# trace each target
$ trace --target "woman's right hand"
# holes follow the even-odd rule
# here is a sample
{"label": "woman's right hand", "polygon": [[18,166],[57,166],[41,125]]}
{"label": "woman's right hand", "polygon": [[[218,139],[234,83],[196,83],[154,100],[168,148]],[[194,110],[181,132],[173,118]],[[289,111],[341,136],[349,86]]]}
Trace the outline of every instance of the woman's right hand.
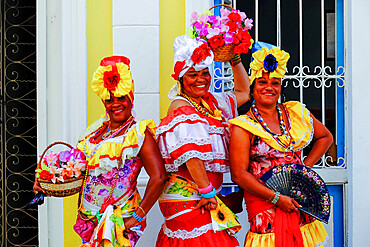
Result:
{"label": "woman's right hand", "polygon": [[216,209],[217,205],[217,199],[214,197],[207,199],[202,197],[200,201],[198,203],[194,208],[195,209],[201,209],[201,213],[204,214],[204,209],[208,210],[209,211]]}
{"label": "woman's right hand", "polygon": [[294,199],[284,195],[280,195],[280,196],[276,204],[281,210],[287,213],[297,212],[299,211],[298,208],[301,207],[298,202],[297,203]]}

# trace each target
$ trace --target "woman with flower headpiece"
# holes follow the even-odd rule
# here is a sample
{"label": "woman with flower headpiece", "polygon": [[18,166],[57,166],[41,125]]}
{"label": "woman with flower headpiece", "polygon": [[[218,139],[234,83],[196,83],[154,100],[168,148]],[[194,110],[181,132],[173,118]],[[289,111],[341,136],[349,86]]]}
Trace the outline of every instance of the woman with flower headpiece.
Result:
{"label": "woman with flower headpiece", "polygon": [[213,62],[214,55],[210,48],[204,43],[184,35],[176,38],[173,47],[175,53],[173,78],[178,82],[170,91],[169,96],[172,101],[168,110],[168,114],[157,129],[156,135],[169,177],[159,201],[159,205],[165,221],[157,239],[157,246],[239,246],[238,241],[232,236],[241,228],[230,209],[215,195],[220,191],[223,180],[223,173],[229,172],[228,157],[228,145],[229,139],[228,120],[237,116],[237,108],[249,99],[249,78],[238,56],[231,61],[234,77],[235,91],[224,93],[208,93],[211,81],[209,69]]}
{"label": "woman with flower headpiece", "polygon": [[[78,216],[74,229],[83,239],[83,246],[134,246],[142,234],[146,224],[146,215],[158,198],[163,188],[166,177],[163,161],[154,138],[155,129],[154,120],[136,121],[133,115],[134,85],[130,69],[130,60],[123,56],[111,56],[103,59],[93,76],[91,88],[101,98],[106,110],[106,116],[89,126],[78,143],[77,148],[84,154],[88,164],[83,186],[80,196]],[[136,186],[138,176],[143,165],[150,178],[142,200]]]}
{"label": "woman with flower headpiece", "polygon": [[[286,65],[290,55],[276,47],[270,49],[264,47],[253,53],[254,60],[250,63],[251,73],[251,98],[254,99],[252,106],[248,113],[230,121],[230,129],[231,133],[230,150],[231,172],[232,180],[245,190],[244,198],[246,203],[250,228],[245,240],[245,246],[277,246],[281,247],[290,246],[320,246],[325,242],[327,234],[321,222],[306,214],[297,210],[301,206],[294,199],[274,191],[265,186],[261,180],[262,175],[274,167],[288,163],[293,163],[312,167],[327,150],[333,141],[333,137],[327,128],[313,116],[303,104],[292,101],[280,104],[278,101],[281,91],[282,76],[286,73]],[[303,162],[301,158],[302,149],[308,145],[314,138],[314,143],[312,149]]]}

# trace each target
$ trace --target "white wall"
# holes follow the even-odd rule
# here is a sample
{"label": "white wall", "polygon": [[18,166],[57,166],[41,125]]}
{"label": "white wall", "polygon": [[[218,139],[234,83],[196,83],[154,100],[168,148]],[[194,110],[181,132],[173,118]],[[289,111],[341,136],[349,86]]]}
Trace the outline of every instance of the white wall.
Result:
{"label": "white wall", "polygon": [[346,37],[348,42],[347,50],[348,62],[347,80],[348,84],[348,124],[347,129],[348,133],[348,153],[349,187],[348,204],[349,210],[348,221],[349,239],[348,246],[370,246],[370,240],[368,231],[368,227],[370,216],[369,177],[370,173],[370,163],[368,154],[370,147],[369,143],[370,137],[370,99],[369,95],[370,91],[370,86],[368,72],[369,71],[370,43],[369,25],[370,21],[370,17],[369,13],[370,7],[370,0],[348,0],[346,7],[346,12],[348,20],[347,33]]}
{"label": "white wall", "polygon": [[[87,120],[87,111],[86,104],[87,100],[86,87],[87,74],[86,63],[86,0],[55,0],[51,1],[43,0],[37,0],[37,100],[37,144],[38,154],[42,153],[46,146],[56,141],[63,141],[74,145],[77,141],[79,134],[84,130]],[[39,247],[58,247],[64,246],[63,221],[63,200],[56,198],[47,198],[44,205],[39,208]],[[57,151],[60,146],[56,146],[52,149]]]}
{"label": "white wall", "polygon": [[[159,30],[159,0],[141,0],[131,1],[113,0],[113,54],[127,56],[131,61],[131,70],[135,85],[135,93],[134,108],[137,113],[137,119],[154,119],[157,126],[160,121],[160,77],[159,73],[160,69],[159,50],[160,43]],[[162,223],[164,219],[159,210],[157,202],[147,216],[147,227],[143,235],[136,246],[140,247],[155,246],[155,242]],[[148,176],[143,169],[139,178],[138,185],[140,193],[143,197],[148,178]]]}

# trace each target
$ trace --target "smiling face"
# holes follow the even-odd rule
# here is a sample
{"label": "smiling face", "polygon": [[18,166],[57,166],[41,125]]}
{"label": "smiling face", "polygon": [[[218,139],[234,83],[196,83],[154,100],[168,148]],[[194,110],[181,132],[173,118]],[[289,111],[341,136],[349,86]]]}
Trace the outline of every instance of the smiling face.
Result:
{"label": "smiling face", "polygon": [[210,86],[211,78],[208,68],[204,69],[200,71],[195,71],[195,69],[191,68],[184,74],[183,78],[183,82],[182,91],[188,96],[195,100],[200,102],[200,98],[204,96],[208,91]]}
{"label": "smiling face", "polygon": [[132,104],[128,96],[127,95],[119,97],[115,97],[111,92],[110,95],[110,99],[104,101],[104,105],[106,109],[106,111],[110,118],[112,128],[116,128],[124,123],[131,115]]}
{"label": "smiling face", "polygon": [[270,78],[268,73],[263,72],[263,73],[262,77],[258,78],[255,79],[254,83],[255,83],[253,91],[253,97],[255,101],[256,105],[270,106],[273,105],[275,106],[280,96],[281,90],[281,79],[279,78],[273,78],[275,77]]}

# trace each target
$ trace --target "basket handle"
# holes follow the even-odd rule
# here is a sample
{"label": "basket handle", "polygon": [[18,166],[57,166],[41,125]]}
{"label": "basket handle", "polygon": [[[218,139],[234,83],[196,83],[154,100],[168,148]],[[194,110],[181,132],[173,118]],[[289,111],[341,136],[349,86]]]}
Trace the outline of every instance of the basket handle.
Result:
{"label": "basket handle", "polygon": [[216,7],[220,7],[221,6],[230,8],[234,10],[235,10],[232,6],[224,4],[219,4],[217,5],[216,5],[210,8],[209,10],[211,10]]}
{"label": "basket handle", "polygon": [[40,157],[40,159],[37,165],[37,169],[41,167],[41,163],[42,159],[47,151],[49,149],[53,146],[58,144],[62,144],[70,148],[71,149],[73,149],[73,146],[67,143],[63,142],[56,142],[52,143],[48,146],[46,148]]}

